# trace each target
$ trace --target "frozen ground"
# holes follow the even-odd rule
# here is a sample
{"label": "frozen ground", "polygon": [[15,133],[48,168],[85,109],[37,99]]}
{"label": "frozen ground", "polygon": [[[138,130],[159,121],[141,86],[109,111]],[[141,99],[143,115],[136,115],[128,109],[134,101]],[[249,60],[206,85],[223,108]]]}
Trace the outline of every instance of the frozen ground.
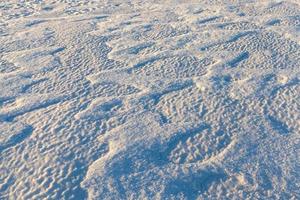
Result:
{"label": "frozen ground", "polygon": [[300,4],[298,0],[283,1],[263,0],[102,0],[20,1],[4,0],[0,5],[0,199],[197,199],[300,199]]}

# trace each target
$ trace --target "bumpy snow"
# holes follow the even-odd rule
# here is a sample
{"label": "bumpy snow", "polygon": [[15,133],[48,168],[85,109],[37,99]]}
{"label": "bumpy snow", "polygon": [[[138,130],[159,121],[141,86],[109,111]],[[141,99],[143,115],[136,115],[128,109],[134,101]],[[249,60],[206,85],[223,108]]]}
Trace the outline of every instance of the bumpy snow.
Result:
{"label": "bumpy snow", "polygon": [[64,0],[32,0],[22,1],[4,0],[0,4],[0,199],[121,199],[269,199],[300,199],[300,4],[298,0]]}

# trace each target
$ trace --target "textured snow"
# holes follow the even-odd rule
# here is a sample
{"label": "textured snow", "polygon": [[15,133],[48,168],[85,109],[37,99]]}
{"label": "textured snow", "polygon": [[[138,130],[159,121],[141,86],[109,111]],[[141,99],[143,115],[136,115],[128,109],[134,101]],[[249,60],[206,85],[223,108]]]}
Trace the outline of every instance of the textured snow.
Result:
{"label": "textured snow", "polygon": [[193,199],[300,199],[300,4],[298,0],[136,0],[62,0],[58,1],[44,0],[33,0],[23,1],[5,0],[0,3],[0,199]]}

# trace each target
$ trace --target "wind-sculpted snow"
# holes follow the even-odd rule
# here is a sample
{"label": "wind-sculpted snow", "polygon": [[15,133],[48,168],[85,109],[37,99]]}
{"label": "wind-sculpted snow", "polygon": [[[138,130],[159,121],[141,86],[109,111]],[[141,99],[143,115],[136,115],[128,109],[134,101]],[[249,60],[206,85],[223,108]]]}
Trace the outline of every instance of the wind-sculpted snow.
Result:
{"label": "wind-sculpted snow", "polygon": [[300,2],[293,0],[280,1],[236,0],[177,0],[157,1],[128,0],[96,1],[85,0],[71,1],[9,1],[0,2],[0,199],[192,199],[299,199],[300,171],[299,135],[300,131]]}

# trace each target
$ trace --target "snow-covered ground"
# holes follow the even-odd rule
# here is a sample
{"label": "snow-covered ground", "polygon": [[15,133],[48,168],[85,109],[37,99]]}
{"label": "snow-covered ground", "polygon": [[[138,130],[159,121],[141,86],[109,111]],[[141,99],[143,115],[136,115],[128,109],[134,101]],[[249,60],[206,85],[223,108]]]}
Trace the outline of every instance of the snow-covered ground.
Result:
{"label": "snow-covered ground", "polygon": [[121,199],[300,199],[300,0],[294,0],[58,0],[2,0],[0,4],[0,199]]}

